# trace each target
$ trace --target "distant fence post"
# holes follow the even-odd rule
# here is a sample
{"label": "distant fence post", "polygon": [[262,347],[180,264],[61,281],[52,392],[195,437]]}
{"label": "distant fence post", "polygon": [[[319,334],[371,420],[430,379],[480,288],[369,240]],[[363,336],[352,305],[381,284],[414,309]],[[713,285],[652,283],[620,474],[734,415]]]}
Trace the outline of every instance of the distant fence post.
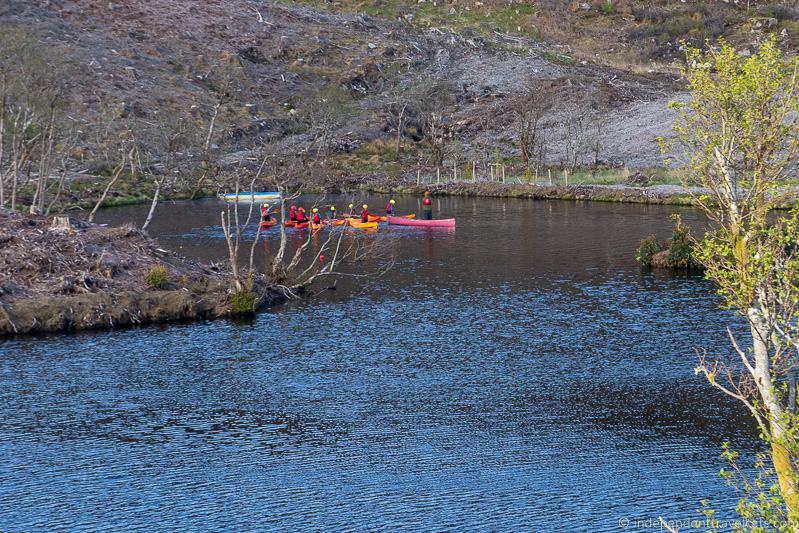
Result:
{"label": "distant fence post", "polygon": [[453,163],[453,181],[457,181],[457,163],[455,160]]}
{"label": "distant fence post", "polygon": [[476,181],[476,163],[473,159],[472,166],[472,180],[473,182]]}
{"label": "distant fence post", "polygon": [[437,167],[437,184],[440,184],[440,167]]}
{"label": "distant fence post", "polygon": [[506,181],[505,176],[505,166],[503,163],[501,167],[502,175],[502,182],[504,185]]}
{"label": "distant fence post", "polygon": [[417,178],[416,183],[418,187],[420,184],[420,169],[418,169],[417,172]]}
{"label": "distant fence post", "polygon": [[548,168],[548,177],[549,185],[552,186],[552,178],[551,169]]}

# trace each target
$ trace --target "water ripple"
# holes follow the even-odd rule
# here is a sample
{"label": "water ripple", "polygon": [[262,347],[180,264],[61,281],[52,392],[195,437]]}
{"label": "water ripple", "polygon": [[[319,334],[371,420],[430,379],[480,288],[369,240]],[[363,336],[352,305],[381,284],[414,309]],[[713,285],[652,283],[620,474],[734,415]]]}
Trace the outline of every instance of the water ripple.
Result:
{"label": "water ripple", "polygon": [[[458,215],[458,230],[444,234],[402,228],[381,230],[401,254],[396,268],[364,294],[346,282],[323,298],[279,307],[248,324],[220,321],[3,341],[0,353],[0,530],[343,530],[617,531],[619,519],[694,518],[701,498],[709,498],[729,517],[736,499],[717,479],[720,443],[731,438],[745,452],[758,446],[753,426],[735,403],[712,392],[692,371],[697,346],[722,354],[727,349],[724,326],[742,327],[735,317],[720,311],[708,283],[696,278],[641,273],[631,259],[637,241],[647,233],[668,234],[670,209],[661,207],[437,198],[439,213]],[[218,205],[212,202],[164,205],[153,226],[165,244],[207,259],[225,256],[218,230]],[[117,221],[139,220],[143,208],[129,207],[102,214]],[[399,198],[401,210],[414,210],[416,199]],[[697,217],[684,210],[688,223]]]}

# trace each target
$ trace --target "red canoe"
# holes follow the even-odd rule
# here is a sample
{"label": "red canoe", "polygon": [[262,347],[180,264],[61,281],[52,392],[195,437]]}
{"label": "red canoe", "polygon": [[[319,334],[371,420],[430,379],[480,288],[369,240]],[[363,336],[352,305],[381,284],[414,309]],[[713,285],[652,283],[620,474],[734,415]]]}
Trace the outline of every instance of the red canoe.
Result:
{"label": "red canoe", "polygon": [[446,219],[436,219],[432,220],[420,219],[410,219],[398,217],[388,216],[387,219],[388,224],[409,226],[426,227],[456,227],[456,222],[454,218]]}

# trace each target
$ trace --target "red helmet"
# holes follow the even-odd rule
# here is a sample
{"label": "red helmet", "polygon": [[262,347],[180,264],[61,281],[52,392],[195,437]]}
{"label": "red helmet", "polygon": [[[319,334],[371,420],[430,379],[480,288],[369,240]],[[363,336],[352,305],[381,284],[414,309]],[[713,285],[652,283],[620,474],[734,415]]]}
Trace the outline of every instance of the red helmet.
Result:
{"label": "red helmet", "polygon": [[291,205],[292,210],[293,209],[296,209],[296,205]]}
{"label": "red helmet", "polygon": [[304,212],[305,211],[304,207],[300,207],[299,210]]}

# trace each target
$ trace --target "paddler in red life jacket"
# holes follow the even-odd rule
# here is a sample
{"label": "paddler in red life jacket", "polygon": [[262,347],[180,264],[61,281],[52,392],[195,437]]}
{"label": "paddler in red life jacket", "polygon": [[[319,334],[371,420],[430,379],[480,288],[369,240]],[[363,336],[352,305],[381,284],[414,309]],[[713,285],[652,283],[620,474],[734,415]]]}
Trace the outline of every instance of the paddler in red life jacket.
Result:
{"label": "paddler in red life jacket", "polygon": [[300,207],[297,212],[296,219],[296,223],[299,224],[305,223],[309,222],[309,218],[308,218],[304,208]]}
{"label": "paddler in red life jacket", "polygon": [[389,200],[389,202],[386,207],[386,214],[389,216],[394,216],[395,201],[393,198]]}
{"label": "paddler in red life jacket", "polygon": [[363,210],[361,214],[361,222],[363,223],[367,223],[369,218],[368,206],[367,204],[363,204]]}
{"label": "paddler in red life jacket", "polygon": [[295,221],[296,223],[297,217],[297,209],[296,205],[292,205],[290,208],[289,213],[289,220],[291,221]]}
{"label": "paddler in red life jacket", "polygon": [[314,224],[318,225],[322,223],[322,220],[319,214],[319,209],[317,208],[313,208],[313,214],[312,218],[313,224]]}
{"label": "paddler in red life jacket", "polygon": [[424,219],[428,220],[432,220],[432,204],[431,200],[429,196],[429,192],[425,192],[423,202],[423,211]]}
{"label": "paddler in red life jacket", "polygon": [[261,209],[262,221],[263,222],[270,222],[271,220],[271,216],[269,212],[270,206],[269,204],[263,204]]}

